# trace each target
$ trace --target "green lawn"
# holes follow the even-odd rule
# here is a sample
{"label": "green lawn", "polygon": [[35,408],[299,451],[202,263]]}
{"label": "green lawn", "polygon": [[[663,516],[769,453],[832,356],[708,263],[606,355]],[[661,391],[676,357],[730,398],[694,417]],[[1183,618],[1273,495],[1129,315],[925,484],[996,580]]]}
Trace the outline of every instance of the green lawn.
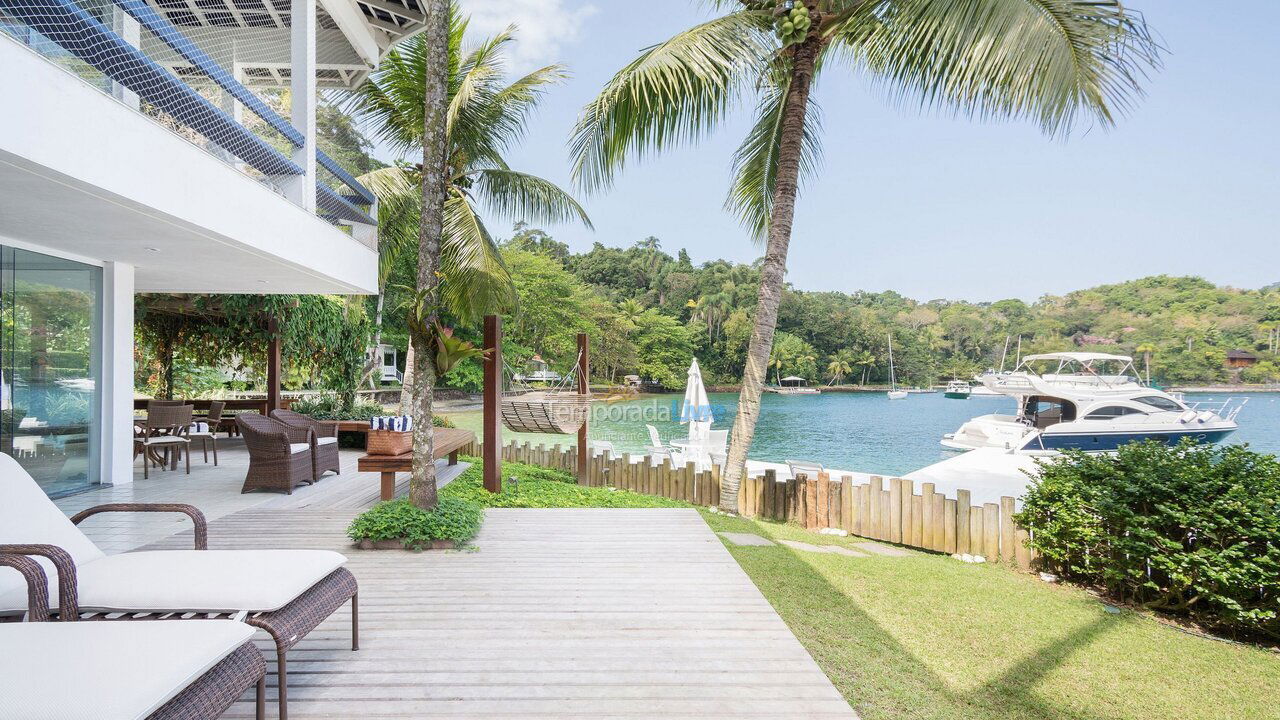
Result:
{"label": "green lawn", "polygon": [[[628,508],[691,507],[685,503],[664,498],[609,488],[578,486],[572,474],[543,467],[508,461],[503,461],[503,491],[496,495],[483,488],[482,464],[479,458],[466,457],[473,465],[442,489],[441,494],[471,501],[485,507],[541,508],[592,507]],[[518,480],[514,484],[510,481],[513,476]]]}
{"label": "green lawn", "polygon": [[[1280,718],[1280,654],[1193,636],[1131,612],[1109,613],[1097,599],[1078,589],[1044,583],[1032,576],[989,565],[967,565],[943,556],[916,552],[912,556],[855,558],[776,547],[729,547],[730,551],[863,719],[891,718],[951,718],[960,719],[1065,718],[1099,720],[1126,718]],[[781,524],[702,513],[713,530],[745,532],[818,544],[850,544],[850,539],[819,535]]]}

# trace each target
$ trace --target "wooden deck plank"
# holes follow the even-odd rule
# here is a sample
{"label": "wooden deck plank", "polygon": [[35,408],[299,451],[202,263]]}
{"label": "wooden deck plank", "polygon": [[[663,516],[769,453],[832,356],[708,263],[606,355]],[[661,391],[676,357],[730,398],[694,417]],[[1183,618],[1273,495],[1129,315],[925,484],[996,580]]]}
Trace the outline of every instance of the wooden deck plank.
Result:
{"label": "wooden deck plank", "polygon": [[[361,586],[361,651],[349,650],[349,615],[340,609],[290,652],[290,710],[295,718],[567,717],[772,718],[780,717],[855,718],[855,714],[695,511],[663,509],[491,509],[472,549],[456,552],[359,551],[343,535],[355,509],[289,509],[258,507],[228,515],[210,523],[210,548],[297,547],[326,548],[344,552]],[[248,695],[228,712],[227,718],[251,717],[253,707]],[[158,548],[188,547],[190,533],[181,533],[153,545]],[[273,669],[273,647],[264,637],[259,644]],[[274,698],[274,674],[268,691]]]}

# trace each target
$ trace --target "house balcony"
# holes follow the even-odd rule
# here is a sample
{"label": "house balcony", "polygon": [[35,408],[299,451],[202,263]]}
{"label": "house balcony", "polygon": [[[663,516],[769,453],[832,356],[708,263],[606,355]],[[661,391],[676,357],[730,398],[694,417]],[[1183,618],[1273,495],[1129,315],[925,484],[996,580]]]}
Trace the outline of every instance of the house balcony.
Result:
{"label": "house balcony", "polygon": [[135,289],[140,292],[367,293],[376,292],[376,199],[345,168],[316,147],[315,108],[319,92],[340,93],[359,85],[396,38],[415,32],[422,19],[413,0],[360,3],[349,0],[205,0],[0,0],[0,89],[10,110],[0,115],[0,235],[8,242],[82,258],[127,264],[135,269]]}

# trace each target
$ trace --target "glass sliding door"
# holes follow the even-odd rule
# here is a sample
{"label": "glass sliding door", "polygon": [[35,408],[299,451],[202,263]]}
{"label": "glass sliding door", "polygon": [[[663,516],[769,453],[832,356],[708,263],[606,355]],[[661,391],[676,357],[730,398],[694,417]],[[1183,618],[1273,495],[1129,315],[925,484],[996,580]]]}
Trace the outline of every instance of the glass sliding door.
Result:
{"label": "glass sliding door", "polygon": [[95,419],[99,417],[101,364],[102,268],[0,245],[0,449],[18,459],[50,496],[56,497],[80,491],[100,482],[98,457],[100,432]]}

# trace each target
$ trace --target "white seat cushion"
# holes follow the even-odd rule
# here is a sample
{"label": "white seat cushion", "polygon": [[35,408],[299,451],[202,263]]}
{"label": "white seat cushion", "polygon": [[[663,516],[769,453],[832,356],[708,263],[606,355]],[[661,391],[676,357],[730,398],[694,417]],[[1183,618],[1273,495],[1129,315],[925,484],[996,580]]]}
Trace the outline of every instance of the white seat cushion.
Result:
{"label": "white seat cushion", "polygon": [[338,439],[336,437],[328,436],[315,438],[318,445],[323,445],[336,443]]}
{"label": "white seat cushion", "polygon": [[[50,544],[58,546],[70,553],[77,566],[103,557],[103,553],[87,538],[47,496],[21,465],[9,455],[0,453],[0,544]],[[26,596],[26,582],[17,571],[7,567],[0,567],[0,597]],[[36,558],[52,581],[55,576],[53,565],[43,558]],[[26,600],[21,600],[18,606],[25,612]]]}
{"label": "white seat cushion", "polygon": [[308,443],[291,443],[289,446],[291,455],[302,452],[306,450],[310,447]]}
{"label": "white seat cushion", "polygon": [[[205,551],[186,550],[131,552],[103,557],[77,568],[78,601],[81,611],[204,612],[270,611],[282,608],[347,561],[345,557],[337,552],[312,550],[233,550]],[[0,597],[0,613],[10,613],[26,608],[26,587]],[[51,577],[50,606],[57,607],[57,588]]]}
{"label": "white seat cushion", "polygon": [[170,435],[163,435],[146,438],[142,441],[146,445],[160,445],[186,443],[188,441],[185,437]]}
{"label": "white seat cushion", "polygon": [[252,637],[255,628],[232,620],[201,620],[186,622],[92,622],[0,623],[0,677],[4,677],[4,691],[0,693],[0,717],[36,720],[94,720],[146,718]]}

